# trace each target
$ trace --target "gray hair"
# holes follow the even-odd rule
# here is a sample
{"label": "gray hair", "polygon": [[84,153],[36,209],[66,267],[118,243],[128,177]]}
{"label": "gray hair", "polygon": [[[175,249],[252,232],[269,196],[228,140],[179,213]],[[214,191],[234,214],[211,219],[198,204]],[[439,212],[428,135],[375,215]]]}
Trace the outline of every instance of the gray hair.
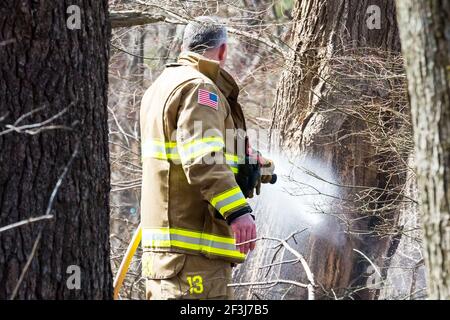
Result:
{"label": "gray hair", "polygon": [[227,42],[227,30],[225,26],[219,23],[218,19],[214,17],[202,16],[197,18],[186,26],[183,37],[182,49],[186,51],[190,51],[202,54],[207,50],[216,48]]}

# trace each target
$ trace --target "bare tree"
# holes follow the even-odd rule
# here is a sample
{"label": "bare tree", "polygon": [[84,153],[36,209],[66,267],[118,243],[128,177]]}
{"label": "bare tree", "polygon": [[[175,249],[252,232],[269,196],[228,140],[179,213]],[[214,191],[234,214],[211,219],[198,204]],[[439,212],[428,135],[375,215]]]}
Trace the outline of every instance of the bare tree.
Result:
{"label": "bare tree", "polygon": [[450,179],[450,24],[450,3],[446,1],[405,0],[407,1],[397,1],[398,9],[398,19],[402,44],[402,50],[405,58],[414,130],[415,150],[416,158],[415,164],[417,172],[419,192],[421,203],[420,210],[423,216],[424,242],[425,261],[428,269],[429,297],[433,299],[450,299],[450,195],[449,191]]}
{"label": "bare tree", "polygon": [[109,198],[110,178],[108,145],[107,108],[108,69],[110,32],[107,0],[71,1],[22,1],[6,0],[0,6],[0,146],[0,299],[112,299],[112,280],[109,251]]}
{"label": "bare tree", "polygon": [[[402,194],[407,170],[409,125],[407,102],[405,98],[404,81],[398,32],[395,17],[394,0],[364,1],[316,1],[297,1],[293,14],[294,24],[290,45],[292,49],[286,63],[286,68],[279,83],[273,118],[272,130],[278,134],[272,137],[273,145],[278,145],[283,149],[295,150],[298,155],[319,161],[324,168],[330,168],[336,173],[340,199],[329,213],[337,218],[328,220],[329,238],[311,236],[309,240],[309,263],[318,283],[328,297],[372,299],[379,295],[379,287],[367,289],[368,281],[373,274],[373,265],[382,271],[387,267],[401,236],[401,229],[397,228],[399,212],[398,204],[405,200]],[[338,244],[330,240],[332,234],[344,234]]]}

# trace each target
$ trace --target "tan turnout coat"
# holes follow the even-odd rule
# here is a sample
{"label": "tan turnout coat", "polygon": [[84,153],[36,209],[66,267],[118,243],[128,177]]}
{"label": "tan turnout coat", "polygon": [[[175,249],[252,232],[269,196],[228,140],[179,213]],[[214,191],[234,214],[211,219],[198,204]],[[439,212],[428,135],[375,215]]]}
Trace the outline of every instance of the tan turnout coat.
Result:
{"label": "tan turnout coat", "polygon": [[141,106],[141,128],[143,171],[141,213],[141,222],[143,230],[142,244],[145,252],[174,252],[203,255],[209,258],[218,258],[237,263],[242,262],[246,257],[236,249],[232,231],[225,219],[234,212],[248,206],[247,202],[235,180],[239,162],[245,148],[245,122],[241,107],[237,101],[239,89],[232,77],[215,62],[193,53],[187,52],[181,54],[178,63],[167,67],[145,94]]}

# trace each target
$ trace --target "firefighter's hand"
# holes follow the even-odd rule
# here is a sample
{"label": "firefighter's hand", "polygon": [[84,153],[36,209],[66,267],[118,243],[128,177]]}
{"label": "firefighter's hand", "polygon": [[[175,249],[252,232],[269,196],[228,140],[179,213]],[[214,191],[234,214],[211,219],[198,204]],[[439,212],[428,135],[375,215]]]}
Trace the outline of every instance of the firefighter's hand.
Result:
{"label": "firefighter's hand", "polygon": [[[237,218],[231,223],[231,227],[234,233],[236,242],[237,244],[251,240],[256,238],[256,226],[254,220],[251,215],[247,213],[247,214],[241,216]],[[241,253],[247,254],[250,250],[254,250],[255,246],[255,241],[238,246]]]}

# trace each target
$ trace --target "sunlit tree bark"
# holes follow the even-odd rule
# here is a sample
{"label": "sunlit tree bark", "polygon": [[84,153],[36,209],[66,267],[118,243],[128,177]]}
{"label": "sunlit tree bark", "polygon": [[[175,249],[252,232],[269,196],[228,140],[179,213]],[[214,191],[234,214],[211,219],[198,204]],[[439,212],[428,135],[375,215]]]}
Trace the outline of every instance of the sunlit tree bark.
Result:
{"label": "sunlit tree bark", "polygon": [[397,2],[398,8],[398,19],[402,44],[402,50],[405,58],[414,130],[416,157],[416,166],[424,234],[424,246],[425,258],[428,270],[429,297],[433,299],[450,299],[450,143],[450,3],[446,1],[402,0]]}

